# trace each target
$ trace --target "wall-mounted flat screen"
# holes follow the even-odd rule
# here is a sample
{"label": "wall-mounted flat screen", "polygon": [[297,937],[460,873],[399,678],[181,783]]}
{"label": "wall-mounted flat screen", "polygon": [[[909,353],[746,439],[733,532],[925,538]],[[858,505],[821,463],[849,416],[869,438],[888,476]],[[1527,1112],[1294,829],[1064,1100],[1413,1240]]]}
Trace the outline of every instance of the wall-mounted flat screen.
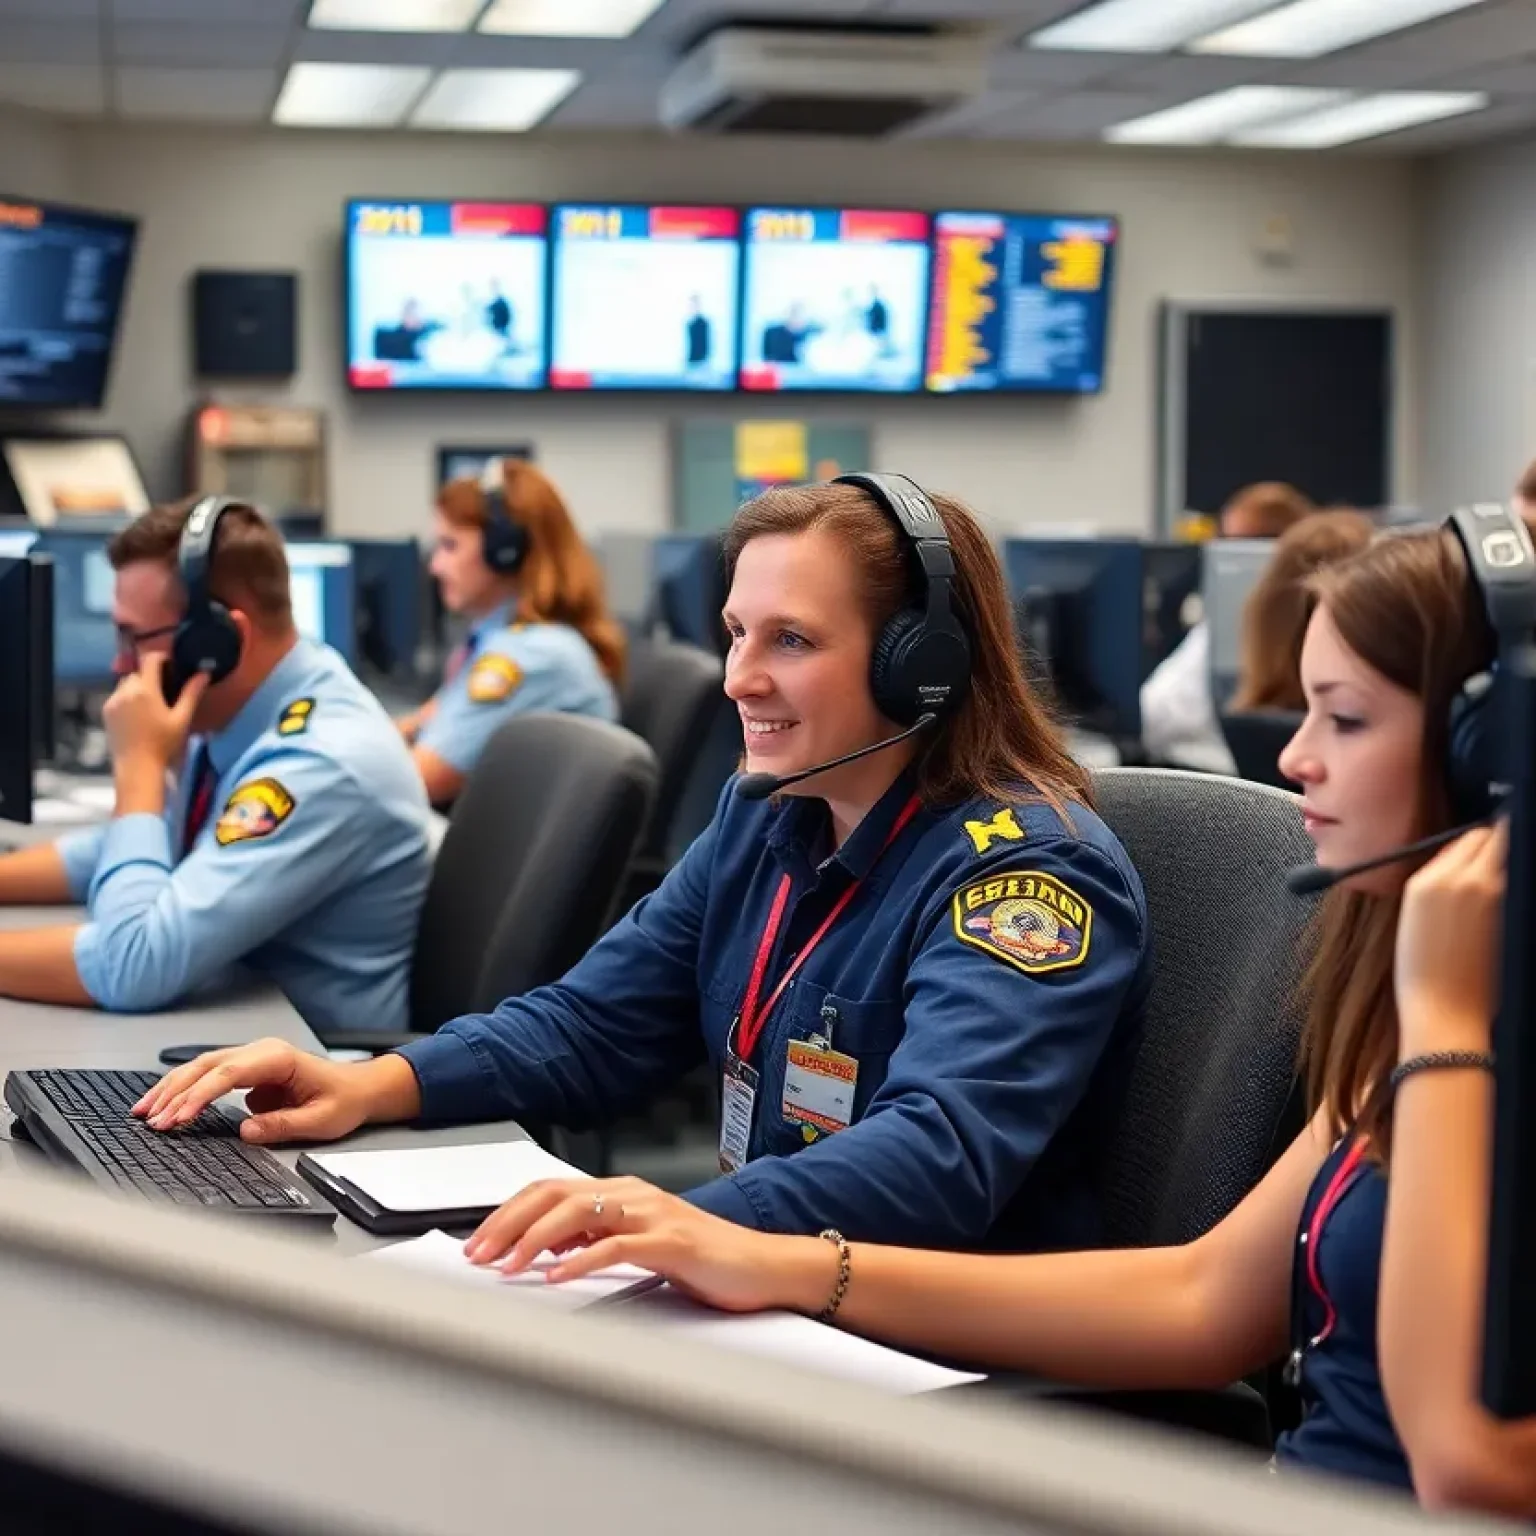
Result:
{"label": "wall-mounted flat screen", "polygon": [[931,392],[1021,391],[1093,393],[1103,388],[1112,273],[1117,240],[1116,220],[985,212],[942,212],[935,217],[933,291],[929,320],[926,383]]}
{"label": "wall-mounted flat screen", "polygon": [[736,381],[740,253],[740,211],[729,206],[623,205],[558,205],[552,213],[553,313],[550,385],[557,390],[731,390]]}
{"label": "wall-mounted flat screen", "polygon": [[346,264],[348,279],[348,382],[354,389],[373,391],[450,389],[498,391],[539,389],[545,385],[546,329],[547,209],[538,204],[485,202],[353,202],[347,209]]}
{"label": "wall-mounted flat screen", "polygon": [[753,391],[828,390],[910,392],[921,387],[929,268],[929,215],[920,212],[776,207],[759,207],[748,210],[745,237],[745,292],[741,387]]}

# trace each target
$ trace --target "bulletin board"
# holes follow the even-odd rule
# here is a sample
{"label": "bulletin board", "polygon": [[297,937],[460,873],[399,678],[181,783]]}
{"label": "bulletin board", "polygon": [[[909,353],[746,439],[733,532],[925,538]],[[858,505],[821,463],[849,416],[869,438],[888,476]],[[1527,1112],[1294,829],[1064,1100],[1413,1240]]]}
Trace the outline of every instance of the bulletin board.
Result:
{"label": "bulletin board", "polygon": [[842,473],[871,468],[870,428],[865,424],[812,423],[788,420],[690,421],[678,425],[674,446],[673,525],[687,531],[710,531],[725,527],[741,503],[774,485],[829,479]]}

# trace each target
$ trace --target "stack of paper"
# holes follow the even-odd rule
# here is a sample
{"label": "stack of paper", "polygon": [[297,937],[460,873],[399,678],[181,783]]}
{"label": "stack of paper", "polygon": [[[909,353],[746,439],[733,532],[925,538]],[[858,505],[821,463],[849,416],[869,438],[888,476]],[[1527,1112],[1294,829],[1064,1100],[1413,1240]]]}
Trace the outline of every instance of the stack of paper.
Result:
{"label": "stack of paper", "polygon": [[499,1206],[534,1182],[547,1179],[587,1179],[590,1175],[550,1154],[530,1139],[394,1150],[310,1153],[311,1160],[335,1177],[346,1181],[388,1210],[398,1212],[460,1211]]}

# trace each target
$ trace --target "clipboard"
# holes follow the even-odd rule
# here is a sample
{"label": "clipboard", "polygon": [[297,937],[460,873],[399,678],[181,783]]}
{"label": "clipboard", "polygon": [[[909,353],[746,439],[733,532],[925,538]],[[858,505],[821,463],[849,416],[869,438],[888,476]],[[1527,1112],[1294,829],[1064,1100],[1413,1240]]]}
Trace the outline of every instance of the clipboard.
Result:
{"label": "clipboard", "polygon": [[372,1234],[383,1236],[421,1236],[436,1229],[452,1232],[471,1230],[499,1207],[495,1204],[427,1210],[394,1210],[382,1204],[365,1190],[350,1180],[335,1175],[315,1161],[308,1152],[298,1158],[296,1170],[307,1182],[330,1201],[340,1213]]}

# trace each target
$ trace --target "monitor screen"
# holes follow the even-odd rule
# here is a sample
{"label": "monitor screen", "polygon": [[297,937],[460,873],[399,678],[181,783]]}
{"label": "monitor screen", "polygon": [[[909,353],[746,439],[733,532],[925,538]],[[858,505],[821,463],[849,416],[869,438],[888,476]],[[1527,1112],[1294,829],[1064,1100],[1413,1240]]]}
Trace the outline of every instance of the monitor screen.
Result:
{"label": "monitor screen", "polygon": [[944,212],[935,217],[933,298],[930,315],[926,374],[929,391],[1027,391],[1093,393],[1103,388],[1111,280],[1118,225],[1112,218],[1079,218],[981,212]]}
{"label": "monitor screen", "polygon": [[413,390],[436,389],[521,390],[542,388],[545,382],[547,213],[543,206],[523,203],[447,202],[392,203],[354,202],[348,206],[346,253],[348,280],[348,380],[358,390]]}
{"label": "monitor screen", "polygon": [[111,685],[118,642],[112,616],[115,577],[106,552],[111,537],[104,533],[54,530],[42,532],[33,547],[38,553],[52,556],[54,573],[54,666],[56,679],[63,685],[87,688]]}
{"label": "monitor screen", "polygon": [[356,664],[355,584],[352,549],[348,544],[331,542],[295,543],[286,546],[290,578],[290,596],[295,627],[303,638],[333,648],[351,664]]}
{"label": "monitor screen", "polygon": [[102,405],[124,291],[134,251],[137,223],[130,218],[66,208],[0,195],[0,404],[97,409]]}
{"label": "monitor screen", "polygon": [[731,390],[735,383],[740,251],[740,213],[732,207],[564,205],[553,211],[553,315],[550,384],[558,390],[676,389]]}
{"label": "monitor screen", "polygon": [[913,391],[920,388],[929,261],[929,215],[916,212],[758,207],[748,211],[745,253],[745,306],[740,386],[749,390]]}

